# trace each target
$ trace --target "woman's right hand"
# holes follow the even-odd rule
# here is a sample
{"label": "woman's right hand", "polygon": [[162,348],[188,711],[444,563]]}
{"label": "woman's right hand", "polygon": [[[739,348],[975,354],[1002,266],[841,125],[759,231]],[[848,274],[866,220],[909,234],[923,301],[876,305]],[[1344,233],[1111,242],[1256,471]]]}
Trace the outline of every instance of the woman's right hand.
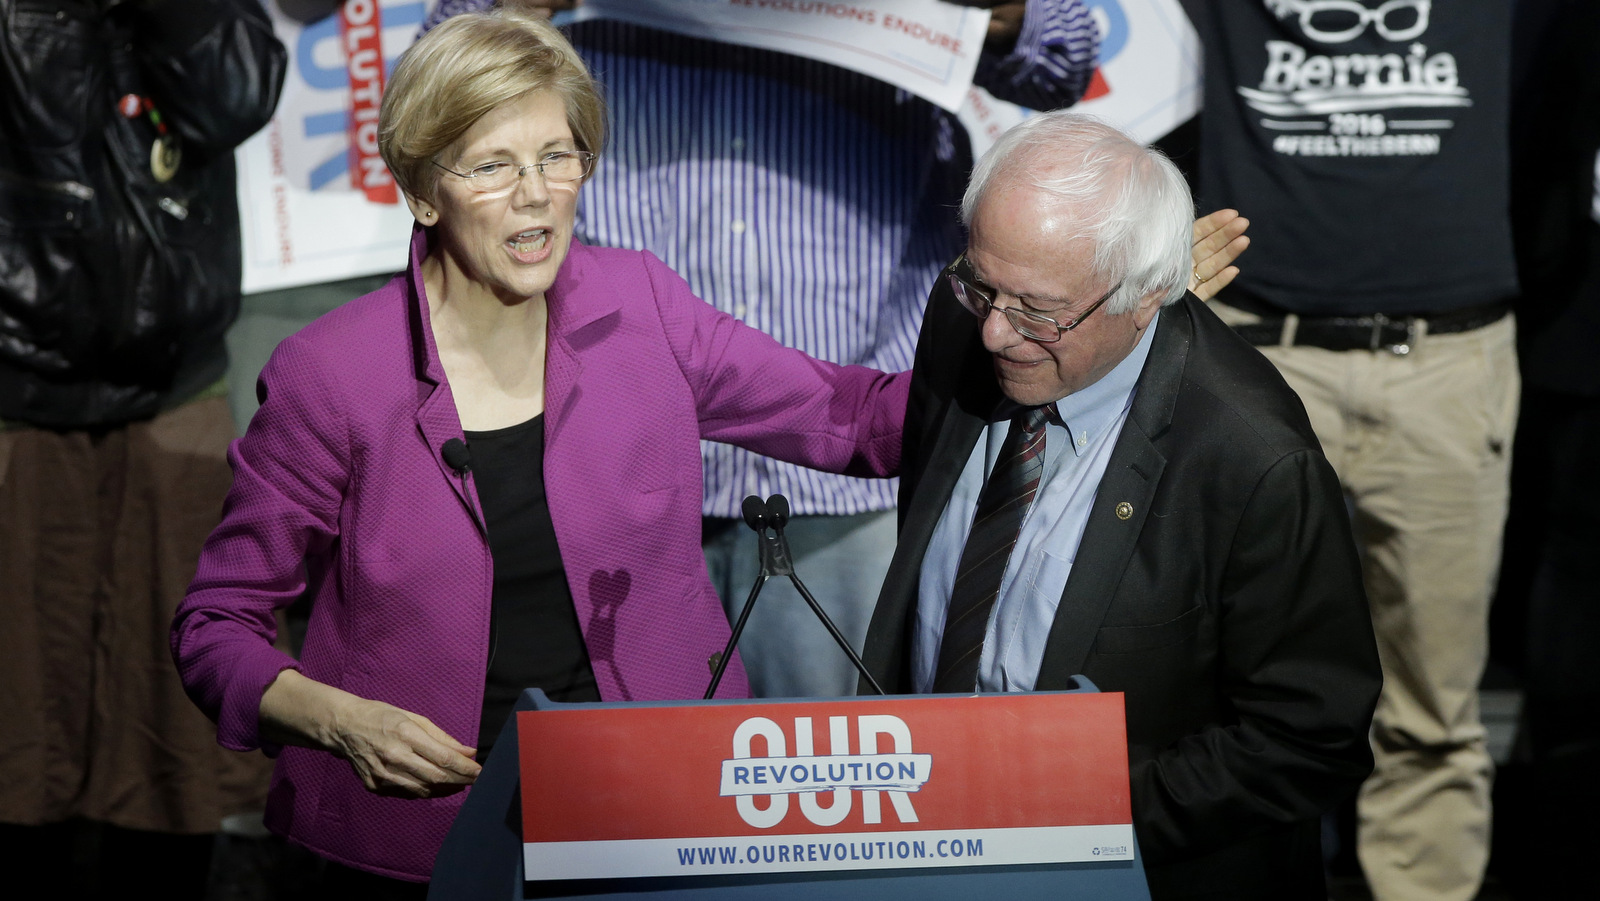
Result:
{"label": "woman's right hand", "polygon": [[329,749],[349,761],[368,790],[381,794],[424,798],[445,796],[462,790],[474,781],[481,768],[471,757],[475,749],[460,744],[426,718],[385,703],[353,697],[351,702],[340,707],[333,730],[334,747]]}
{"label": "woman's right hand", "polygon": [[348,760],[368,790],[383,795],[424,798],[445,796],[461,791],[475,780],[482,767],[471,758],[474,749],[459,743],[427,718],[382,702],[362,698],[311,679],[294,670],[286,668],[263,693],[260,707],[262,736],[283,743],[322,749]]}

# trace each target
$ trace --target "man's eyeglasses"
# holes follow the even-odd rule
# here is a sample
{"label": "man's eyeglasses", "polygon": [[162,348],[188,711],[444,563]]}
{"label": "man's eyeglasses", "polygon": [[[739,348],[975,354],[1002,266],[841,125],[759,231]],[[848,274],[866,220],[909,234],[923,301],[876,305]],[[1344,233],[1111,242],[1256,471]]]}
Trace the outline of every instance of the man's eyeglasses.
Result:
{"label": "man's eyeglasses", "polygon": [[591,172],[597,153],[572,150],[547,154],[536,163],[523,165],[507,161],[494,161],[477,166],[466,172],[458,172],[436,161],[432,162],[441,169],[464,180],[470,190],[480,193],[494,193],[508,191],[514,187],[528,170],[536,168],[547,183],[573,182],[584,178]]}
{"label": "man's eyeglasses", "polygon": [[1073,330],[1115,294],[1122,286],[1121,281],[1097,300],[1084,312],[1066,325],[1044,315],[1012,307],[999,307],[993,302],[998,292],[977,280],[963,253],[946,270],[947,280],[958,301],[970,312],[981,319],[987,319],[991,310],[998,309],[1004,314],[1012,328],[1028,339],[1041,343],[1053,343],[1058,341],[1062,333]]}

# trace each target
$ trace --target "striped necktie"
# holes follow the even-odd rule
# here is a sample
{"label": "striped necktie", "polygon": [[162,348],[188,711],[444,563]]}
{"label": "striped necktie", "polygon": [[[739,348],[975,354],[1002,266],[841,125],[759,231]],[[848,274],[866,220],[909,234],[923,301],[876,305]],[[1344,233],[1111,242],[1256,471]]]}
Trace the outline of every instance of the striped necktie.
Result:
{"label": "striped necktie", "polygon": [[997,598],[1006,567],[1027,512],[1038,489],[1044,461],[1045,425],[1054,415],[1054,405],[1024,409],[1012,418],[1010,427],[994,467],[980,495],[974,519],[954,579],[932,691],[967,693],[976,690],[978,669],[989,616]]}

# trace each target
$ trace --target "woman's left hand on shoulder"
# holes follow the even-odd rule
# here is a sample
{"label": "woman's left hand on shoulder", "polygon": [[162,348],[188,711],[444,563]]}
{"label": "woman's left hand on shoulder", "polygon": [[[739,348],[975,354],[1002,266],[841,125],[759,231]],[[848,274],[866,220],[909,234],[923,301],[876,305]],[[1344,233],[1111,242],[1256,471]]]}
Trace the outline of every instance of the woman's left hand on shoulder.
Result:
{"label": "woman's left hand on shoulder", "polygon": [[1192,261],[1193,266],[1188,289],[1203,301],[1212,299],[1239,274],[1239,268],[1231,264],[1249,247],[1250,239],[1245,234],[1250,222],[1234,210],[1227,209],[1214,212],[1195,221],[1193,228]]}

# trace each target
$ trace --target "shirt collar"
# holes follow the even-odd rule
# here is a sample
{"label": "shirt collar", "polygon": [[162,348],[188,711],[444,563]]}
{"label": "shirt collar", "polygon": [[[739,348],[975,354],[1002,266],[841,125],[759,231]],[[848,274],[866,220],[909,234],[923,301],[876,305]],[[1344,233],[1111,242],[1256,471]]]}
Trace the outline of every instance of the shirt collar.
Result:
{"label": "shirt collar", "polygon": [[1128,405],[1150,351],[1159,316],[1155,316],[1133,350],[1106,375],[1094,383],[1055,402],[1058,415],[1071,437],[1070,445],[1076,455],[1081,456],[1116,423]]}

